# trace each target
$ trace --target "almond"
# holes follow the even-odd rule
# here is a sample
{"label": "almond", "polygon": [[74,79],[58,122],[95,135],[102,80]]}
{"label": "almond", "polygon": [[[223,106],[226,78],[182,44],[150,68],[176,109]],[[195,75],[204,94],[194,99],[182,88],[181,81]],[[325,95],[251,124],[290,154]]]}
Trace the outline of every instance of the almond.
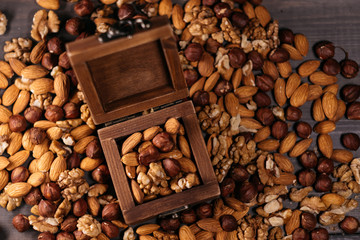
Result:
{"label": "almond", "polygon": [[277,177],[273,176],[273,180],[275,184],[284,185],[291,185],[295,183],[296,181],[296,176],[294,174],[286,172],[281,172],[279,177]]}
{"label": "almond", "polygon": [[[2,156],[0,156],[0,170],[2,170],[6,168],[10,163],[8,159],[6,157]],[[1,178],[0,180],[1,182]],[[1,183],[0,185],[1,187]]]}
{"label": "almond", "polygon": [[322,103],[321,99],[319,98],[314,101],[312,109],[312,113],[314,120],[320,122],[324,120],[325,119],[325,115],[323,110]]}
{"label": "almond", "polygon": [[295,107],[299,107],[303,105],[306,101],[308,97],[309,91],[308,83],[304,83],[301,85],[295,90],[290,99],[290,104]]}
{"label": "almond", "polygon": [[26,67],[21,71],[21,75],[23,78],[30,79],[35,79],[42,78],[45,76],[49,73],[49,71],[40,65],[30,65]]}
{"label": "almond", "polygon": [[328,118],[331,120],[335,122],[336,122],[341,119],[344,115],[346,111],[346,106],[345,102],[339,99],[337,101],[337,110],[335,116],[332,118]]}
{"label": "almond", "polygon": [[9,61],[10,66],[15,73],[19,76],[21,76],[21,72],[26,66],[27,65],[18,59],[16,58],[10,58]]}
{"label": "almond", "polygon": [[0,190],[1,190],[8,184],[9,180],[9,175],[8,171],[4,170],[0,170]]}
{"label": "almond", "polygon": [[246,1],[245,3],[244,1],[243,8],[244,12],[248,17],[250,19],[255,18],[255,12],[254,8],[252,4]]}
{"label": "almond", "polygon": [[285,61],[287,62],[279,63],[276,64],[279,72],[281,76],[281,77],[286,78],[288,78],[292,73],[292,69],[291,65],[289,61]]}
{"label": "almond", "polygon": [[342,163],[348,163],[353,160],[353,156],[352,152],[349,151],[344,149],[334,149],[332,153],[331,158],[333,160]]}
{"label": "almond", "polygon": [[184,29],[186,25],[183,19],[184,13],[184,12],[182,8],[179,4],[175,4],[173,7],[172,14],[172,20],[173,24],[176,29],[180,30]]}
{"label": "almond", "polygon": [[287,98],[290,98],[295,91],[300,85],[301,84],[301,80],[300,76],[296,73],[292,73],[288,79],[287,78],[286,87],[286,94]]}
{"label": "almond", "polygon": [[[41,41],[36,44],[36,45],[32,50],[30,54],[30,60],[33,64],[37,64],[41,62],[44,55],[47,50],[47,44],[45,40],[41,40]],[[47,0],[41,0],[45,2]],[[51,2],[51,0],[50,1],[47,2]],[[20,75],[22,74],[17,74]]]}
{"label": "almond", "polygon": [[171,134],[176,135],[178,132],[180,127],[180,123],[176,118],[172,117],[173,118],[170,118],[166,121],[164,125],[165,131]]}
{"label": "almond", "polygon": [[170,0],[161,0],[159,4],[159,8],[158,11],[160,16],[162,16],[167,15],[169,19],[170,18],[172,13],[172,1]]}
{"label": "almond", "polygon": [[320,134],[318,137],[318,146],[320,151],[325,157],[330,158],[332,154],[333,150],[333,142],[330,135],[326,134]]}
{"label": "almond", "polygon": [[303,62],[298,68],[298,72],[301,77],[305,77],[309,76],[316,71],[319,67],[321,62],[318,60],[310,60]]}
{"label": "almond", "polygon": [[256,94],[256,93],[258,90],[258,88],[253,86],[242,86],[238,88],[237,87],[234,92],[237,97],[240,98],[246,98],[251,97]]}
{"label": "almond", "polygon": [[81,154],[85,153],[87,145],[92,141],[98,138],[95,136],[88,136],[86,137],[85,137],[81,139],[75,144],[73,150],[74,148],[74,151]]}
{"label": "almond", "polygon": [[309,85],[309,92],[307,100],[308,101],[316,100],[316,99],[320,98],[323,92],[323,91],[320,85]]}
{"label": "almond", "polygon": [[30,152],[26,150],[21,150],[16,153],[8,158],[8,159],[10,163],[6,168],[8,171],[12,171],[15,168],[24,164],[30,155]]}
{"label": "almond", "polygon": [[133,150],[134,147],[139,144],[142,138],[142,134],[139,132],[135,132],[137,133],[134,133],[125,140],[122,145],[122,155],[126,155],[124,154],[128,153]]}
{"label": "almond", "polygon": [[184,136],[179,136],[178,139],[178,144],[181,151],[183,155],[187,158],[191,158],[191,152],[190,147],[188,142]]}
{"label": "almond", "polygon": [[186,173],[194,173],[198,170],[197,169],[193,161],[187,158],[183,157],[177,160],[179,162],[181,171],[185,172]]}
{"label": "almond", "polygon": [[35,145],[31,142],[30,137],[30,130],[28,130],[23,134],[22,141],[22,146],[25,150],[32,151],[33,151]]}
{"label": "almond", "polygon": [[[195,234],[195,238],[198,239],[214,239],[213,236],[214,238],[214,234],[212,232],[206,231],[199,231],[199,232]],[[246,2],[244,3],[249,3],[247,4],[251,5],[250,3]]]}
{"label": "almond", "polygon": [[327,92],[323,95],[322,100],[322,105],[325,116],[329,118],[329,119],[334,117],[336,115],[338,102],[337,101],[336,95],[330,92]]}
{"label": "almond", "polygon": [[55,158],[51,165],[49,173],[49,177],[51,181],[57,181],[61,173],[66,170],[67,166],[66,163],[66,159],[60,156],[56,157],[58,158]]}
{"label": "almond", "polygon": [[100,165],[103,161],[103,159],[95,159],[87,157],[85,157],[85,158],[81,160],[80,167],[82,170],[87,171],[92,171]]}
{"label": "almond", "polygon": [[179,239],[182,240],[196,240],[196,238],[194,234],[188,226],[184,225],[180,227],[179,232]]}
{"label": "almond", "polygon": [[272,62],[268,60],[266,60],[265,59],[264,64],[262,68],[262,72],[263,70],[264,74],[266,74],[272,77],[273,80],[274,78],[274,80],[279,78],[279,73],[277,69],[275,64]]}
{"label": "almond", "polygon": [[[96,216],[99,214],[101,206],[100,207],[99,199],[98,199],[95,197],[87,197],[87,202],[89,210],[89,213],[90,211],[91,215]],[[97,239],[99,239],[98,237]]]}
{"label": "almond", "polygon": [[259,129],[263,127],[260,122],[259,122],[253,118],[244,117],[242,118],[241,119],[240,125],[245,127],[249,129]]}
{"label": "almond", "polygon": [[271,16],[267,9],[264,6],[260,5],[255,8],[255,14],[258,19],[260,23],[265,28],[270,21],[271,20]]}
{"label": "almond", "polygon": [[146,224],[141,226],[140,226],[136,229],[136,233],[140,235],[146,235],[151,234],[155,231],[159,229],[161,227],[157,224]]}
{"label": "almond", "polygon": [[73,138],[77,141],[88,136],[92,134],[94,130],[90,128],[87,124],[83,124],[85,125],[81,125],[73,129],[70,133]]}
{"label": "almond", "polygon": [[302,56],[306,56],[308,52],[309,48],[309,44],[308,40],[305,35],[301,34],[296,34],[294,38],[294,44],[295,46],[301,54]]}
{"label": "almond", "polygon": [[242,73],[242,69],[240,68],[236,70],[233,74],[231,79],[234,89],[238,88],[240,86],[242,79],[243,74]]}
{"label": "almond", "polygon": [[327,207],[329,208],[331,205],[340,206],[345,202],[345,198],[342,196],[336,193],[327,193],[322,196],[321,199],[326,206]]}
{"label": "almond", "polygon": [[338,80],[336,76],[334,76],[328,75],[321,71],[317,71],[317,72],[312,73],[309,78],[312,83],[315,84],[324,86],[333,84],[337,82]]}
{"label": "almond", "polygon": [[328,120],[326,121],[325,121],[317,123],[315,127],[314,126],[314,131],[321,134],[326,134],[331,132],[335,130],[336,126],[334,122],[329,120]]}
{"label": "almond", "polygon": [[33,159],[30,163],[28,167],[30,173],[34,173],[40,171],[37,169],[37,165],[38,159]]}
{"label": "almond", "polygon": [[292,163],[288,158],[283,155],[278,153],[274,153],[274,159],[280,169],[283,171],[291,173],[294,171],[294,167]]}
{"label": "almond", "polygon": [[208,92],[212,90],[215,86],[218,81],[218,80],[220,77],[220,76],[219,72],[215,71],[217,72],[212,73],[210,76],[205,82],[203,90]]}
{"label": "almond", "polygon": [[63,131],[58,127],[52,127],[48,129],[47,129],[46,133],[47,135],[50,140],[56,140],[60,139],[63,135]]}
{"label": "almond", "polygon": [[43,129],[47,129],[52,127],[56,127],[56,123],[46,120],[40,120],[34,123],[34,127],[42,128]]}
{"label": "almond", "polygon": [[257,145],[258,148],[264,151],[268,151],[269,152],[274,151],[279,148],[280,143],[279,142],[278,140],[272,139],[267,139],[263,141],[262,141],[259,143]]}
{"label": "almond", "polygon": [[136,203],[141,204],[144,200],[144,194],[140,188],[139,184],[134,180],[131,180],[131,187],[133,196]]}
{"label": "almond", "polygon": [[48,138],[44,138],[46,139],[40,144],[35,145],[32,153],[34,158],[39,158],[45,153],[50,150],[49,149],[50,143]]}
{"label": "almond", "polygon": [[60,5],[59,0],[36,0],[36,3],[40,6],[46,9],[57,10],[59,9]]}
{"label": "almond", "polygon": [[0,89],[6,89],[8,86],[8,80],[4,74],[0,72]]}
{"label": "almond", "polygon": [[295,145],[291,151],[290,150],[289,156],[292,157],[297,157],[299,156],[307,150],[310,146],[312,142],[312,139],[304,139],[295,144]]}
{"label": "almond", "polygon": [[7,187],[5,192],[10,196],[8,197],[15,198],[22,197],[28,194],[30,191],[32,187],[29,183],[23,182],[18,182],[12,184]]}
{"label": "almond", "polygon": [[137,166],[139,165],[138,158],[138,153],[136,152],[131,152],[126,154],[121,157],[121,160],[125,165],[130,166]]}
{"label": "almond", "polygon": [[50,151],[49,151],[45,153],[38,159],[37,164],[37,170],[41,172],[48,172],[50,169],[52,163],[54,159],[54,154]]}
{"label": "almond", "polygon": [[285,104],[287,100],[285,92],[285,83],[284,79],[280,78],[279,78],[275,81],[274,90],[274,96],[277,103],[281,108],[284,104]]}
{"label": "almond", "polygon": [[333,84],[326,86],[323,90],[323,94],[327,92],[330,92],[334,94],[335,95],[337,95],[339,87],[339,85],[337,84]]}
{"label": "almond", "polygon": [[239,114],[239,110],[240,106],[238,98],[232,93],[227,93],[225,97],[225,106],[228,113],[233,117],[237,116]]}
{"label": "almond", "polygon": [[295,60],[302,60],[303,58],[299,50],[292,46],[293,45],[286,44],[282,44],[281,47],[285,49],[289,52],[290,56],[290,59]]}
{"label": "almond", "polygon": [[9,106],[13,104],[16,100],[18,97],[20,90],[16,87],[15,83],[7,88],[3,94],[2,99],[2,104],[5,106]]}
{"label": "almond", "polygon": [[271,131],[269,126],[266,126],[262,128],[257,131],[254,136],[254,141],[257,143],[262,141],[266,139],[270,136],[271,132]]}
{"label": "almond", "polygon": [[25,90],[21,90],[19,94],[16,101],[15,102],[13,106],[13,114],[15,115],[20,113],[23,112],[29,103],[30,99],[30,92]]}
{"label": "almond", "polygon": [[222,229],[219,221],[212,218],[205,218],[196,222],[197,226],[206,231],[213,232],[218,232],[222,231]]}
{"label": "almond", "polygon": [[9,145],[6,150],[9,155],[13,155],[21,148],[22,144],[22,133],[18,132],[14,132],[10,134],[9,141]]}
{"label": "almond", "polygon": [[38,79],[37,79],[30,84],[30,88],[31,92],[32,92],[37,95],[40,94],[45,94],[54,90],[54,82],[52,79],[46,78],[40,78]]}
{"label": "almond", "polygon": [[294,210],[289,220],[285,225],[285,230],[287,235],[291,235],[294,230],[300,227],[300,216],[302,212],[299,210]]}
{"label": "almond", "polygon": [[10,115],[11,117],[12,115],[11,111],[10,111],[5,107],[1,105],[0,106],[0,122],[5,123],[9,122]]}
{"label": "almond", "polygon": [[14,73],[11,67],[6,61],[0,60],[0,72],[3,74],[9,79],[13,77]]}
{"label": "almond", "polygon": [[214,69],[214,59],[209,53],[205,52],[202,55],[198,65],[198,70],[201,76],[206,77],[208,77],[213,73]]}
{"label": "almond", "polygon": [[29,177],[27,181],[27,183],[28,183],[33,187],[37,187],[41,185],[45,181],[46,177],[44,173],[40,172],[34,172],[36,173],[32,173]]}
{"label": "almond", "polygon": [[200,90],[202,90],[205,82],[205,77],[203,77],[201,78],[194,83],[190,88],[189,92],[189,96],[192,97],[194,93]]}
{"label": "almond", "polygon": [[146,141],[152,140],[155,135],[157,135],[161,130],[162,129],[158,126],[155,126],[151,127],[147,129],[143,132],[143,140]]}
{"label": "almond", "polygon": [[68,99],[69,95],[70,87],[70,83],[68,78],[66,74],[62,73],[58,73],[55,78],[54,81],[54,89],[55,93],[59,98],[64,99]]}

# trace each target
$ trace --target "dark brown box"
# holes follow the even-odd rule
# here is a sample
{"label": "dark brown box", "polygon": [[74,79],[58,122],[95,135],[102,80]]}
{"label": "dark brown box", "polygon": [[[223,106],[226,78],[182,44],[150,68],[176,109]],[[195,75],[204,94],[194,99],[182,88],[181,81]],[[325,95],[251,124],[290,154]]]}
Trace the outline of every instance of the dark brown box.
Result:
{"label": "dark brown box", "polygon": [[[162,106],[187,98],[189,94],[183,75],[178,55],[175,37],[166,17],[159,17],[151,20],[151,28],[134,34],[131,39],[127,38],[116,39],[105,43],[99,42],[97,37],[90,37],[80,41],[76,41],[67,45],[67,52],[96,125],[106,123],[104,127],[98,130],[99,137],[108,164],[115,189],[125,221],[129,224],[133,224],[179,208],[185,205],[189,205],[217,197],[221,193],[210,161],[199,125],[194,107],[191,101],[187,101],[170,106],[146,115],[140,116],[115,124],[110,124],[124,118],[151,108]],[[202,184],[187,190],[138,205],[135,204],[121,158],[116,140],[155,125],[162,125],[170,117],[180,118],[184,125]]]}

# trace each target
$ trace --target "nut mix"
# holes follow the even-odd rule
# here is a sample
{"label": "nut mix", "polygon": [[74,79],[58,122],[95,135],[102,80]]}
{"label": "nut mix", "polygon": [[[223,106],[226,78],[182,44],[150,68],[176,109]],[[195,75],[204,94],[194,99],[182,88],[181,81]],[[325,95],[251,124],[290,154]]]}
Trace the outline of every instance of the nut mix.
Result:
{"label": "nut mix", "polygon": [[[358,230],[359,222],[355,217],[345,216],[359,205],[353,194],[360,194],[360,160],[352,155],[360,146],[359,136],[355,133],[344,133],[340,141],[346,149],[333,149],[333,137],[330,133],[335,130],[336,124],[344,115],[349,119],[360,120],[359,85],[349,84],[339,90],[338,75],[348,78],[355,78],[360,70],[358,64],[348,57],[348,52],[329,41],[321,41],[315,44],[315,54],[320,60],[303,61],[295,73],[290,64],[290,60],[304,60],[309,49],[309,42],[305,36],[286,28],[279,29],[279,24],[261,4],[262,0],[235,1],[188,0],[183,7],[166,0],[129,3],[113,0],[101,0],[102,6],[95,6],[92,0],[71,1],[76,15],[61,24],[56,12],[60,7],[59,0],[36,0],[37,4],[43,8],[34,14],[31,36],[34,40],[19,38],[6,41],[4,47],[4,61],[0,61],[0,89],[6,89],[2,96],[0,108],[0,206],[10,211],[20,206],[23,200],[32,207],[30,217],[18,213],[11,222],[20,233],[31,228],[40,232],[39,239],[106,239],[119,237],[120,232],[126,240],[135,239],[135,232],[142,239],[276,239],[329,239],[329,232],[322,227],[337,224],[345,233],[352,234]],[[95,126],[64,49],[64,40],[57,34],[63,25],[68,35],[78,36],[76,41],[95,33],[105,33],[118,19],[147,18],[164,14],[171,20],[179,41],[179,54],[185,78],[198,115],[200,126],[206,134],[207,149],[221,188],[221,197],[209,203],[203,203],[171,217],[160,218],[157,223],[141,225],[135,230],[122,222],[118,201],[107,193],[110,176],[98,139],[94,134]],[[140,203],[187,189],[200,183],[183,128],[178,119],[169,119],[162,127],[156,126],[129,136],[120,147],[122,161],[136,202]],[[302,107],[307,101],[312,102],[312,117],[317,123],[312,126],[302,119]],[[0,12],[0,34],[5,33],[7,22],[5,15]],[[285,208],[286,197],[300,205],[293,209]],[[335,61],[336,49],[344,50],[345,58],[341,61]],[[297,158],[303,169],[295,175],[293,159]],[[96,183],[90,186],[84,175],[88,170]],[[88,29],[84,18],[94,21],[96,29]],[[274,92],[275,106],[271,106],[270,92]],[[14,83],[9,85],[9,79],[18,76]],[[248,213],[253,206],[257,216]],[[315,196],[310,193],[314,191],[321,193]],[[310,82],[301,82],[307,76]],[[309,149],[316,142],[317,148]]]}

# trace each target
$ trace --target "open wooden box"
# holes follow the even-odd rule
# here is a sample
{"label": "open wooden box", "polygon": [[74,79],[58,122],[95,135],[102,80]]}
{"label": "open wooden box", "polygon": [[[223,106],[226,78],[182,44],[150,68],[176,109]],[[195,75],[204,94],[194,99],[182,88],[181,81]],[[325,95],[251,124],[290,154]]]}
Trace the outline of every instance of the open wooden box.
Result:
{"label": "open wooden box", "polygon": [[[177,51],[176,41],[172,30],[166,17],[159,17],[151,20],[151,29],[137,32],[130,38],[120,38],[101,44],[95,36],[71,43],[67,45],[67,52],[76,75],[83,91],[95,124],[101,124],[106,123],[104,127],[98,130],[99,138],[106,158],[125,222],[129,224],[133,224],[182,207],[186,205],[195,204],[219,196],[220,191],[206,148],[198,122],[195,110],[191,101],[187,101],[173,105],[172,104],[177,101],[187,98],[189,94],[183,75]],[[138,205],[135,204],[127,177],[122,163],[119,148],[116,141],[121,138],[155,125],[163,125],[171,116],[182,120],[197,167],[200,179],[202,184],[187,190]],[[162,109],[146,115],[136,117],[132,115],[157,106]],[[114,123],[128,116],[130,120]],[[172,105],[168,108],[163,105]]]}

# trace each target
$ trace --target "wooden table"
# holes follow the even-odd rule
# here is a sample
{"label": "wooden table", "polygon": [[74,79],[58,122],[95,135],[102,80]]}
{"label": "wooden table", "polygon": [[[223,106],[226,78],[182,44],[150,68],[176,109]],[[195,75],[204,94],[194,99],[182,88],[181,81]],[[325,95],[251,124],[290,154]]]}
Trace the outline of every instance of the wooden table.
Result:
{"label": "wooden table", "polygon": [[[290,28],[296,33],[303,33],[308,37],[311,47],[316,42],[322,40],[330,40],[336,45],[345,48],[349,53],[351,58],[360,63],[360,6],[356,0],[264,0],[264,4],[270,12],[273,18],[279,20],[280,26]],[[36,5],[34,0],[0,0],[0,10],[6,14],[9,20],[7,33],[0,37],[0,46],[2,46],[6,40],[16,37],[29,37],[30,33],[33,15],[40,7]],[[29,207],[24,204],[13,212],[8,212],[0,207],[0,236],[3,240],[24,239],[36,239],[38,233],[34,231],[28,231],[25,233],[19,233],[13,228],[11,223],[13,216],[19,213],[30,214]],[[335,147],[340,147],[340,134],[346,132],[354,132],[360,135],[360,122],[347,120],[344,119],[337,124],[337,128],[335,132],[331,133]],[[67,4],[62,0],[60,9],[57,13],[62,20],[73,15],[71,4]],[[302,119],[313,125],[314,123],[311,118],[310,113],[310,104],[307,104],[302,108],[304,115]],[[354,239],[359,236],[343,236],[338,229],[334,229],[334,235],[330,239]],[[346,80],[340,77],[340,87],[348,83],[359,83],[359,75],[356,79]],[[349,213],[360,218],[360,212],[359,208]],[[338,60],[343,59],[343,54],[338,50],[336,54]],[[314,53],[311,51],[306,59],[310,59],[314,58]],[[359,156],[360,151],[355,152],[355,156]],[[0,56],[4,55],[1,47]],[[294,67],[300,63],[295,62]]]}

